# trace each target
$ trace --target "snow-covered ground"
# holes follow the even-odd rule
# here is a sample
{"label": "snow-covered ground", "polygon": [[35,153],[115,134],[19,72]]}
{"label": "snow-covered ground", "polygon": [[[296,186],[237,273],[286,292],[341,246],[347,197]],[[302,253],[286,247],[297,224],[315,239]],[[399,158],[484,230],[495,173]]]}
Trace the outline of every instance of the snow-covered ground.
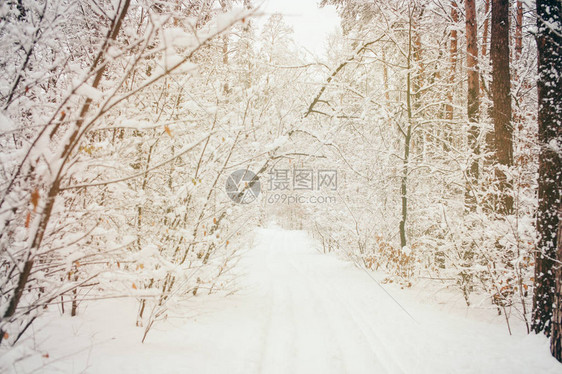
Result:
{"label": "snow-covered ground", "polygon": [[[334,256],[321,254],[315,250],[315,244],[305,233],[273,227],[257,231],[256,246],[243,255],[240,264],[239,292],[229,297],[207,296],[194,298],[190,303],[190,308],[182,318],[172,318],[155,326],[144,344],[139,343],[144,329],[134,327],[136,306],[133,301],[114,300],[93,303],[77,318],[55,316],[30,336],[24,346],[40,348],[42,355],[26,359],[10,369],[16,372],[27,372],[36,367],[39,372],[98,373],[475,373],[562,373],[562,365],[550,356],[546,337],[518,333],[510,337],[500,319],[494,318],[485,321],[466,318],[458,313],[446,313],[432,304],[418,300],[414,292],[406,292],[387,286],[406,312],[365,272]],[[10,359],[6,355],[1,359],[5,362]],[[25,353],[21,350],[10,355]]]}

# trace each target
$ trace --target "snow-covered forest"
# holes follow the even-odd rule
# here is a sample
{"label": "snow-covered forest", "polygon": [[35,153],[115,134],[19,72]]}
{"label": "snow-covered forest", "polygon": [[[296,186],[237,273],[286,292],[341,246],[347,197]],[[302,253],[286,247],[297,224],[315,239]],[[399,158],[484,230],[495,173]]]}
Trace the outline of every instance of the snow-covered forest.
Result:
{"label": "snow-covered forest", "polygon": [[337,12],[338,23],[317,54],[301,46],[286,15],[267,11],[260,0],[0,0],[0,372],[297,373],[561,372],[562,355],[562,0],[308,0],[320,8]]}

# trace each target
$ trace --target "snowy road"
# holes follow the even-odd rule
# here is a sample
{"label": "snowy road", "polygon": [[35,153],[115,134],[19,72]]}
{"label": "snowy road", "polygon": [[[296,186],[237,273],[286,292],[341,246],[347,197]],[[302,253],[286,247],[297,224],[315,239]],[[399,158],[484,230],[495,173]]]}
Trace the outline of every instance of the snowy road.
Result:
{"label": "snowy road", "polygon": [[466,318],[457,310],[440,311],[433,301],[426,303],[417,301],[415,292],[401,290],[385,285],[404,308],[413,315],[415,321],[396,304],[367,273],[334,256],[321,254],[314,249],[316,244],[303,232],[272,228],[259,230],[253,248],[243,255],[238,268],[240,292],[225,298],[220,295],[195,297],[187,309],[196,315],[183,315],[155,325],[146,344],[140,344],[143,329],[135,328],[133,319],[138,305],[133,301],[116,300],[93,305],[77,318],[57,318],[36,334],[35,340],[42,342],[49,356],[36,364],[45,366],[41,372],[86,373],[150,373],[241,374],[420,373],[561,373],[561,365],[549,355],[547,339],[542,336],[524,335],[522,326],[514,327],[518,335],[509,337],[501,319],[488,312],[488,323]]}
{"label": "snowy road", "polygon": [[[258,248],[250,256],[248,273],[258,295],[264,299],[267,321],[263,327],[263,346],[256,372],[273,373],[353,373],[370,372],[383,373],[388,372],[397,373],[404,372],[399,356],[408,342],[399,342],[392,338],[388,323],[371,323],[382,318],[376,299],[361,293],[340,270],[343,264],[327,256],[320,256],[313,248],[303,233],[284,231],[269,231]],[[387,318],[395,318],[401,311],[393,309]],[[413,322],[400,318],[407,326]]]}
{"label": "snowy road", "polygon": [[[219,365],[205,366],[208,372],[271,373],[499,373],[557,372],[561,367],[549,355],[545,339],[530,336],[508,337],[504,325],[483,323],[452,317],[411,300],[400,300],[401,304],[415,316],[415,321],[363,271],[333,256],[323,255],[314,249],[315,244],[303,232],[274,229],[259,230],[255,248],[246,255],[241,264],[245,272],[245,286],[235,306],[221,313],[222,321]],[[216,328],[217,318],[209,316]]]}

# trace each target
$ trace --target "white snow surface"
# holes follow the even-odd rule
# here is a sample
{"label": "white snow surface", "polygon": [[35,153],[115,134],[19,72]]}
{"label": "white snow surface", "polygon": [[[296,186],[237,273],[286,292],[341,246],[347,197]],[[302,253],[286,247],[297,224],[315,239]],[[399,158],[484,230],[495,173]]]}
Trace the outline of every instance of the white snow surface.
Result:
{"label": "white snow surface", "polygon": [[[322,254],[314,249],[318,245],[303,232],[272,228],[257,230],[256,245],[242,256],[239,266],[239,292],[228,297],[213,295],[193,298],[182,318],[170,318],[154,326],[144,344],[139,343],[144,329],[134,326],[137,304],[132,300],[114,300],[91,303],[78,317],[59,317],[55,310],[44,318],[43,327],[35,330],[20,349],[21,354],[27,346],[40,347],[41,354],[24,360],[10,369],[15,372],[28,372],[41,366],[39,372],[88,373],[406,373],[562,373],[562,366],[550,356],[547,339],[543,336],[520,334],[509,336],[504,326],[497,317],[487,321],[469,319],[457,313],[445,313],[432,304],[419,301],[411,292],[398,290],[395,286],[383,285],[414,318],[410,317],[366,272],[335,256]],[[0,364],[14,354],[19,352],[1,352]]]}

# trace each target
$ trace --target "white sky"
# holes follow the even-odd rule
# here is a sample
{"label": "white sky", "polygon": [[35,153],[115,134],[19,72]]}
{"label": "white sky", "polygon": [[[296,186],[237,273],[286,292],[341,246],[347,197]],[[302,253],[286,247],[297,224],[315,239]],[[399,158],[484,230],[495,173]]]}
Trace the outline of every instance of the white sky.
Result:
{"label": "white sky", "polygon": [[[336,29],[340,29],[340,20],[334,6],[327,6],[323,8],[318,8],[317,4],[321,1],[319,0],[264,0],[264,4],[260,9],[266,14],[258,21],[260,28],[271,13],[279,13],[283,14],[285,21],[293,27],[295,42],[315,54],[320,56],[324,55],[325,51],[327,36]],[[255,5],[261,3],[256,0]]]}

